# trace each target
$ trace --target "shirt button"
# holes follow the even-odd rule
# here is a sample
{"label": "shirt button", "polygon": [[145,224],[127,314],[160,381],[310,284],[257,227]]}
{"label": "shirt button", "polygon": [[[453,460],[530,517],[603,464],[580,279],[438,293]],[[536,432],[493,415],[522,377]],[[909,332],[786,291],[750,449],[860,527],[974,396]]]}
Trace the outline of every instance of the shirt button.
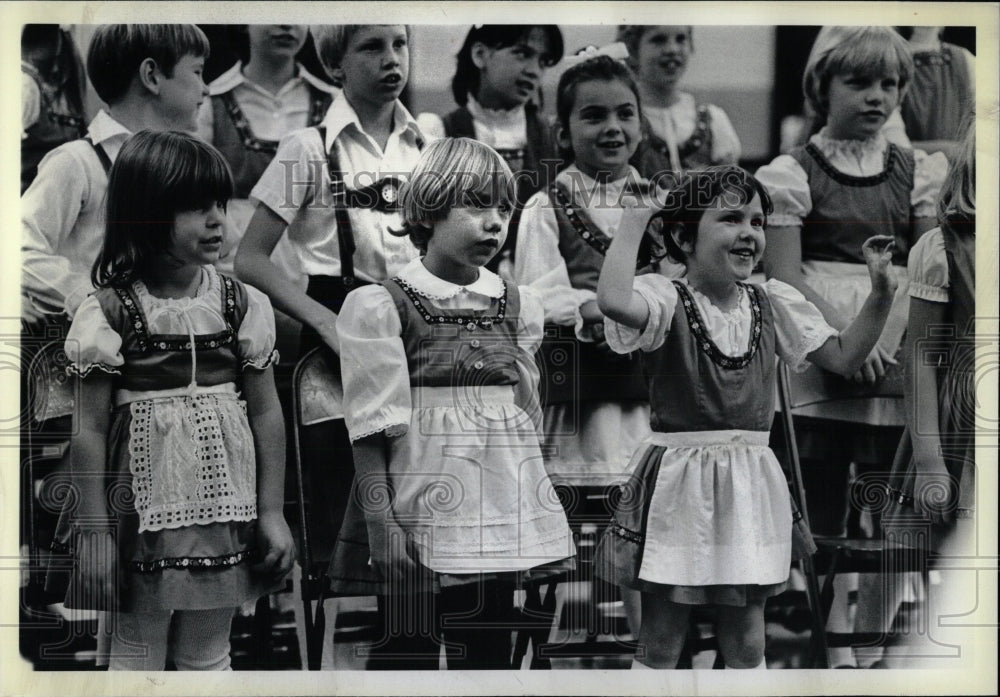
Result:
{"label": "shirt button", "polygon": [[474,368],[478,370],[481,370],[484,366],[484,365],[483,361],[476,361],[474,364]]}
{"label": "shirt button", "polygon": [[478,348],[481,344],[480,340],[476,339],[473,339],[470,343],[473,348]]}

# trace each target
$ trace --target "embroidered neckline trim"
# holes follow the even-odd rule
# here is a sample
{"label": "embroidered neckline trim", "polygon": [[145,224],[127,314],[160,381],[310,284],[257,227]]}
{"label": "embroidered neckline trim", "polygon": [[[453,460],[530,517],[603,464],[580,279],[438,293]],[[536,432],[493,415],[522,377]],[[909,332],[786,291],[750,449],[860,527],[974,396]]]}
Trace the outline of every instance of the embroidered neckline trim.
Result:
{"label": "embroidered neckline trim", "polygon": [[677,289],[688,320],[689,325],[700,349],[711,358],[713,362],[723,368],[732,370],[745,368],[750,362],[758,350],[761,333],[761,312],[756,287],[740,283],[744,288],[750,301],[752,318],[751,335],[748,349],[742,356],[731,357],[722,352],[708,334],[694,299],[691,293],[683,282],[675,280],[674,284]]}

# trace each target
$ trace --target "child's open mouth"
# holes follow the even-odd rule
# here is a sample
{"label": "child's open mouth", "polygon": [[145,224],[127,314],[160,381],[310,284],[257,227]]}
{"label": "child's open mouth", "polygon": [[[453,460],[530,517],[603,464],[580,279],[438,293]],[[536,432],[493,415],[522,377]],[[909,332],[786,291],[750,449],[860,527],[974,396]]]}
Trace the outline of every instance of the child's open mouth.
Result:
{"label": "child's open mouth", "polygon": [[383,78],[380,82],[385,85],[394,87],[399,85],[402,79],[401,75],[397,73],[393,73]]}
{"label": "child's open mouth", "polygon": [[754,257],[754,250],[751,248],[741,248],[730,251],[730,253],[738,257],[743,261],[752,260]]}
{"label": "child's open mouth", "polygon": [[599,147],[603,149],[612,150],[624,147],[625,144],[624,141],[607,141],[598,144],[598,148]]}
{"label": "child's open mouth", "polygon": [[202,240],[200,244],[204,246],[211,247],[221,246],[223,240],[223,236],[216,236]]}
{"label": "child's open mouth", "polygon": [[526,93],[532,93],[536,89],[536,85],[532,81],[521,79],[515,81],[515,87],[520,91]]}

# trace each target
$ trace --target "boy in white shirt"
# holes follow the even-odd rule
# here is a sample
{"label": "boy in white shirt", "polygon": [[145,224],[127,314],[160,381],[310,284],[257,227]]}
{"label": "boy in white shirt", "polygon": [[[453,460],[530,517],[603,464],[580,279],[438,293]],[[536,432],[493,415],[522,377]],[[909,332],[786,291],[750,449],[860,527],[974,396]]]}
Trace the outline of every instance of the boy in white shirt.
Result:
{"label": "boy in white shirt", "polygon": [[[104,202],[108,170],[128,136],[140,130],[194,130],[197,111],[208,91],[201,77],[210,46],[203,32],[194,25],[147,24],[143,25],[104,25],[98,28],[88,48],[87,72],[97,94],[109,107],[99,112],[89,125],[86,137],[55,148],[39,163],[38,174],[21,199],[22,231],[22,316],[34,330],[43,322],[65,329],[65,314],[71,317],[84,298],[93,290],[90,271],[104,240]],[[73,405],[69,388],[57,389],[53,383],[37,417],[43,420],[72,413]],[[65,334],[42,333],[55,341],[63,339]]]}
{"label": "boy in white shirt", "polygon": [[[397,208],[398,185],[417,162],[423,139],[414,119],[398,100],[409,74],[408,29],[402,25],[349,25],[313,27],[318,56],[328,73],[343,85],[343,93],[332,104],[319,128],[307,128],[291,133],[281,141],[277,153],[250,194],[259,202],[236,255],[235,268],[241,279],[267,292],[274,306],[304,323],[302,353],[322,343],[336,351],[335,317],[347,293],[358,284],[386,281],[418,254],[408,239],[392,236],[388,229],[400,229],[402,224]],[[268,256],[285,233],[294,245],[309,283],[306,292],[290,283]],[[338,173],[336,186],[342,197],[331,194],[330,163]]]}

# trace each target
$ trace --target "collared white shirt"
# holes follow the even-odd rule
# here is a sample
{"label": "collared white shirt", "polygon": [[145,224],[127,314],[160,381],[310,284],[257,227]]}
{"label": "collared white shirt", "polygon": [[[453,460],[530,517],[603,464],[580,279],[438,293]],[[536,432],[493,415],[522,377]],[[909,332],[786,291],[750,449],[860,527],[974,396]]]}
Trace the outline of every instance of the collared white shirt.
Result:
{"label": "collared white shirt", "polygon": [[[278,141],[287,134],[307,124],[311,105],[310,86],[338,97],[340,90],[308,72],[302,65],[296,64],[296,75],[274,94],[244,76],[242,62],[238,62],[209,85],[210,97],[232,92],[249,123],[255,136],[263,140]],[[197,134],[211,143],[215,116],[211,99],[203,101],[199,111],[197,123]]]}
{"label": "collared white shirt", "polygon": [[[339,243],[326,163],[328,150],[335,144],[340,168],[348,189],[361,188],[389,176],[406,179],[419,158],[418,140],[423,138],[413,116],[397,101],[394,108],[393,129],[383,150],[361,127],[358,117],[345,97],[333,101],[322,123],[326,130],[326,141],[321,143],[316,128],[300,129],[282,139],[276,155],[251,193],[251,197],[269,208],[288,224],[287,235],[299,252],[303,272],[309,275],[339,276],[341,272]],[[356,248],[353,258],[356,277],[375,283],[390,277],[417,256],[417,251],[407,237],[395,237],[388,230],[403,228],[400,214],[366,209],[348,209]]]}
{"label": "collared white shirt", "polygon": [[[38,175],[21,198],[22,234],[22,290],[39,308],[54,312],[66,311],[71,315],[93,288],[90,278],[91,268],[99,253],[104,239],[104,212],[107,176],[94,148],[82,139],[64,144],[48,153],[39,164]],[[102,146],[113,163],[131,132],[102,109],[88,126],[88,133],[94,144]]]}

